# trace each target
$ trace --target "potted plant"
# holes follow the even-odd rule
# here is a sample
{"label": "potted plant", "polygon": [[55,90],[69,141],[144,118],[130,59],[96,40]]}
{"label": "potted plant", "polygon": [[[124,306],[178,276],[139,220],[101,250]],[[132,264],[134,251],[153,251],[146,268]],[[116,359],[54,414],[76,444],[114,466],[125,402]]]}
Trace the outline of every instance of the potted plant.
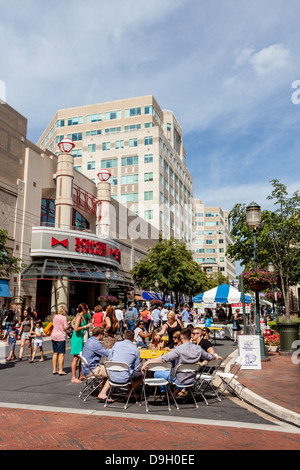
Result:
{"label": "potted plant", "polygon": [[118,303],[118,299],[114,296],[109,295],[107,296],[103,296],[103,295],[98,297],[98,301],[102,304],[102,303],[108,305],[116,305]]}
{"label": "potted plant", "polygon": [[277,333],[275,333],[270,336],[265,338],[265,342],[267,346],[268,346],[270,351],[277,351],[280,345],[280,335]]}

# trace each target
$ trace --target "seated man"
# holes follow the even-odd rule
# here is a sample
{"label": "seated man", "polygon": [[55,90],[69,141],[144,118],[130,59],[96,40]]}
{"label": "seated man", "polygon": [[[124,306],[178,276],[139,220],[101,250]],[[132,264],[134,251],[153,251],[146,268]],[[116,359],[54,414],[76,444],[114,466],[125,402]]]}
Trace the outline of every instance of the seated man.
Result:
{"label": "seated man", "polygon": [[[102,357],[108,357],[109,353],[109,349],[104,348],[101,342],[103,340],[104,332],[104,327],[97,327],[92,330],[92,335],[85,343],[82,351],[82,355],[87,361],[90,368],[97,377],[106,377],[105,367],[99,363]],[[87,366],[86,367],[83,363],[82,367],[82,371],[83,375],[87,377],[92,376]]]}
{"label": "seated man", "polygon": [[[115,344],[109,353],[108,357],[109,361],[114,362],[122,362],[128,364],[133,383],[134,391],[139,386],[143,379],[143,374],[140,370],[140,355],[139,351],[135,345],[133,345],[134,335],[133,331],[127,330],[124,335],[124,341],[120,341]],[[110,372],[110,377],[112,381],[120,384],[127,383],[129,379],[129,375],[127,371],[121,372],[113,371],[115,372]],[[109,384],[107,381],[98,397],[98,398],[102,400],[106,398],[109,388]]]}
{"label": "seated man", "polygon": [[[213,355],[205,351],[199,346],[190,342],[191,338],[191,329],[186,328],[181,331],[180,339],[181,337],[182,344],[172,350],[168,353],[164,355],[154,359],[149,360],[143,365],[142,370],[146,369],[148,365],[152,362],[170,362],[175,361],[175,367],[182,363],[187,364],[195,364],[199,362],[204,359],[208,361],[215,359]],[[176,379],[178,383],[182,384],[184,383],[188,384],[192,382],[196,374],[196,373],[179,373]],[[163,371],[159,372],[155,372],[154,377],[160,377],[167,378],[168,372]],[[177,389],[175,395],[179,390]]]}

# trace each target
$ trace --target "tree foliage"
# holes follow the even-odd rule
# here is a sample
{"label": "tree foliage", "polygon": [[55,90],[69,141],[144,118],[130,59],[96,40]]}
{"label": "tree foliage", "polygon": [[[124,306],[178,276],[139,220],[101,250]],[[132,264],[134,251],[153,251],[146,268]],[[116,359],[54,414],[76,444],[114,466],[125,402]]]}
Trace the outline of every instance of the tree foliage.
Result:
{"label": "tree foliage", "polygon": [[9,277],[11,273],[17,273],[22,270],[24,266],[21,259],[13,256],[10,250],[6,248],[8,238],[8,234],[6,230],[0,229],[0,278],[5,278]]}
{"label": "tree foliage", "polygon": [[[284,301],[287,319],[289,320],[290,316],[290,286],[297,285],[300,281],[300,198],[299,191],[294,192],[293,196],[289,196],[285,185],[275,179],[271,181],[273,188],[272,192],[268,199],[273,201],[274,205],[274,210],[266,210],[262,211],[262,226],[257,235],[257,257],[260,268],[268,270],[268,263],[272,262],[279,277],[279,287],[282,293]],[[228,246],[226,254],[236,261],[238,260],[248,269],[252,269],[254,264],[253,249],[253,234],[252,230],[248,228],[246,221],[246,205],[238,203],[234,206],[229,216],[231,221],[232,227],[231,235],[234,243]]]}
{"label": "tree foliage", "polygon": [[209,281],[206,275],[202,270],[198,263],[193,260],[192,253],[188,251],[184,243],[172,237],[169,239],[164,239],[160,235],[159,242],[149,250],[148,255],[135,266],[131,271],[132,276],[136,284],[144,290],[148,290],[155,291],[155,281],[159,281],[159,290],[163,295],[163,302],[168,296],[172,293],[178,306],[181,295],[193,296],[202,292],[210,287]]}

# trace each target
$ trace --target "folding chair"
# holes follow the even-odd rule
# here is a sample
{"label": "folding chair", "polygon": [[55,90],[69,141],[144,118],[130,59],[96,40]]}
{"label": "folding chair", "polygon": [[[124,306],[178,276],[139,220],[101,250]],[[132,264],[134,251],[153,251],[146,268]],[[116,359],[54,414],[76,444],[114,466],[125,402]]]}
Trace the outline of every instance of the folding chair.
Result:
{"label": "folding chair", "polygon": [[89,369],[91,376],[87,378],[85,386],[81,392],[79,394],[79,398],[80,398],[84,401],[86,401],[89,396],[96,390],[100,387],[103,380],[103,378],[101,377],[97,377],[93,372],[89,366],[87,361],[82,355],[80,352],[79,356],[82,363]]}
{"label": "folding chair", "polygon": [[217,388],[212,385],[213,381],[216,379],[216,375],[222,363],[223,359],[217,359],[209,362],[204,373],[197,374],[195,384],[193,389],[196,394],[200,394],[207,405],[209,405],[204,393],[208,390],[217,397],[220,402],[221,400],[218,393]]}
{"label": "folding chair", "polygon": [[[195,407],[198,408],[198,405],[192,390],[194,386],[196,379],[196,375],[199,369],[199,364],[179,364],[176,368],[172,382],[177,388],[186,389],[188,389],[188,391],[191,395],[194,401]],[[181,382],[180,384],[177,377],[179,373],[194,374],[194,378],[188,379],[187,383]],[[174,398],[176,407],[179,411],[179,407],[175,398]]]}
{"label": "folding chair", "polygon": [[[130,386],[129,393],[124,409],[127,409],[128,404],[130,399],[133,391],[136,399],[136,397],[133,386],[133,382],[129,367],[127,363],[106,361],[104,364],[110,386],[109,392],[105,402],[104,407],[108,407],[108,401],[113,392],[115,388],[123,389],[128,387],[126,386]],[[111,380],[110,376],[110,372],[127,372],[129,377],[127,381],[123,383],[119,383]],[[113,408],[120,408],[120,407],[109,405]],[[127,391],[128,393],[128,388]]]}
{"label": "folding chair", "polygon": [[217,391],[221,393],[219,395],[221,399],[222,398],[223,398],[225,392],[229,387],[233,393],[235,393],[233,387],[230,385],[233,380],[233,379],[237,378],[238,373],[245,361],[245,357],[239,356],[233,362],[231,366],[230,372],[217,372],[216,375],[217,376],[221,379],[221,382],[219,386]]}
{"label": "folding chair", "polygon": [[[168,410],[171,411],[169,396],[169,391],[175,403],[175,399],[170,388],[172,364],[169,362],[166,363],[150,363],[145,371],[143,382],[141,398],[140,403],[140,407],[142,404],[143,395],[144,396],[146,408],[146,412],[149,412],[149,408],[147,400],[146,391],[146,386],[151,387],[157,387],[162,386],[166,388],[166,393],[168,405]],[[167,378],[163,378],[147,377],[147,373],[152,372],[158,372],[162,371],[167,372],[168,375]]]}

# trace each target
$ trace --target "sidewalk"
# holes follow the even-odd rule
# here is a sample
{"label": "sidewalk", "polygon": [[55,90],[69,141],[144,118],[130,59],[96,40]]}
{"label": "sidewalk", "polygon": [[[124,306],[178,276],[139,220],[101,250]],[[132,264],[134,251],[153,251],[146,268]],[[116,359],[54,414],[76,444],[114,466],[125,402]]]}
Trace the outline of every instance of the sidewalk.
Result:
{"label": "sidewalk", "polygon": [[234,388],[238,396],[245,401],[283,421],[300,426],[300,363],[299,358],[294,359],[294,364],[291,356],[282,356],[274,352],[268,352],[269,361],[262,361],[262,370],[240,370],[237,379],[234,384]]}

